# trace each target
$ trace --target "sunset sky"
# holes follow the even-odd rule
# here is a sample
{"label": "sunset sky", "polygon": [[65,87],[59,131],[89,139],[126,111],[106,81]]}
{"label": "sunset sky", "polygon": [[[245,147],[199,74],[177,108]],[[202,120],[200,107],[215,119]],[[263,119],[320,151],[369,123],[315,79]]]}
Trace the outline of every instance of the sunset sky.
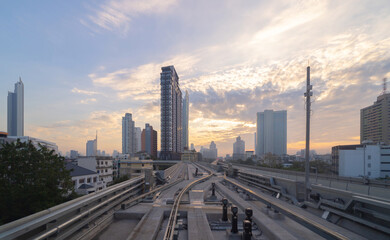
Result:
{"label": "sunset sky", "polygon": [[304,148],[305,126],[304,97],[306,67],[310,61],[314,96],[312,107],[312,147],[320,153],[328,153],[333,145],[358,143],[360,138],[360,109],[372,104],[382,91],[382,79],[390,76],[390,2],[386,0],[302,1],[177,0],[97,1],[68,1],[3,1],[0,9],[0,130],[6,131],[7,91],[13,91],[14,84],[21,75],[25,90],[25,135],[56,142],[63,154],[73,148],[85,155],[85,143],[99,132],[98,148],[111,154],[114,149],[121,151],[121,119],[127,111],[132,113],[138,127],[142,128],[149,122],[160,134],[160,74],[162,66],[174,65],[177,71],[182,92],[188,90],[190,98],[190,141],[199,150],[200,146],[208,146],[212,140],[216,142],[220,157],[232,153],[232,145],[239,134],[245,141],[247,150],[254,149],[254,133],[256,129],[256,113],[266,109],[287,110],[287,126],[288,154]]}

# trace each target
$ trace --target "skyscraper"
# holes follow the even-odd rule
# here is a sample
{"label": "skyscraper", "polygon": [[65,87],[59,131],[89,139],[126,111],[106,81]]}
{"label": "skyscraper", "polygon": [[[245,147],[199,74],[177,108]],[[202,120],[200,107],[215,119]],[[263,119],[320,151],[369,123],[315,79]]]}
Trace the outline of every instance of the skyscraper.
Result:
{"label": "skyscraper", "polygon": [[8,96],[7,101],[8,99],[7,114],[7,129],[9,136],[24,136],[24,85],[20,77],[19,80],[15,85],[15,88],[14,92],[8,92]]}
{"label": "skyscraper", "polygon": [[142,148],[141,138],[141,134],[142,132],[140,127],[136,127],[134,128],[135,134],[135,144],[136,142],[135,152],[140,152]]}
{"label": "skyscraper", "polygon": [[287,150],[287,110],[277,111],[270,110],[266,110],[263,112],[257,112],[257,137],[256,156],[262,156],[268,153],[271,153],[277,155],[281,155],[286,154]]}
{"label": "skyscraper", "polygon": [[98,155],[97,150],[97,132],[96,134],[96,138],[93,140],[88,140],[86,144],[86,156],[96,156]]}
{"label": "skyscraper", "polygon": [[389,117],[390,109],[390,93],[386,93],[385,91],[381,95],[377,97],[377,101],[372,105],[367,107],[360,110],[360,141],[361,143],[366,140],[370,140],[376,143],[382,142],[388,145],[390,144],[390,115]]}
{"label": "skyscraper", "polygon": [[147,123],[145,125],[145,130],[144,128],[141,135],[142,143],[142,151],[144,151],[146,152],[155,158],[157,158],[157,131],[153,130],[155,129]]}
{"label": "skyscraper", "polygon": [[233,145],[233,160],[237,160],[241,159],[242,160],[246,160],[245,157],[245,141],[241,140],[241,138],[239,135],[236,139],[236,141]]}
{"label": "skyscraper", "polygon": [[134,127],[135,123],[132,119],[132,114],[130,113],[126,113],[124,117],[122,117],[122,154],[131,154],[136,152],[136,145],[137,147],[135,136],[135,131]]}
{"label": "skyscraper", "polygon": [[218,151],[216,147],[216,144],[212,141],[209,148],[205,148],[202,146],[200,150],[200,154],[201,153],[203,158],[206,159],[216,159],[218,155]]}
{"label": "skyscraper", "polygon": [[210,144],[210,153],[213,159],[216,159],[218,156],[218,150],[214,141],[213,140]]}
{"label": "skyscraper", "polygon": [[184,150],[184,148],[189,148],[189,95],[187,90],[185,93],[185,96],[183,100],[183,104],[182,117],[183,121],[182,126],[183,132],[182,130],[183,140],[183,146],[182,144],[183,149],[181,150]]}
{"label": "skyscraper", "polygon": [[182,150],[182,94],[179,85],[179,78],[174,67],[173,66],[162,67],[160,86],[161,84],[161,146],[160,159],[166,160],[173,159],[180,159],[180,153]]}

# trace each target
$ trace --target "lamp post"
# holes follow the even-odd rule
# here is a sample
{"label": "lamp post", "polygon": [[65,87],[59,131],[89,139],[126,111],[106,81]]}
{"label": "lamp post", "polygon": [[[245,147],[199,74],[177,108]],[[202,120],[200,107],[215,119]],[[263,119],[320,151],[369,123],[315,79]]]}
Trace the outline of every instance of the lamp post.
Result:
{"label": "lamp post", "polygon": [[308,66],[307,69],[307,78],[306,93],[305,91],[304,95],[306,98],[306,138],[305,167],[305,186],[304,188],[305,200],[308,200],[308,193],[309,195],[308,189],[310,186],[309,172],[310,168],[309,162],[310,146],[310,112],[311,102],[310,98],[313,94],[312,90],[312,86],[310,83],[310,66]]}

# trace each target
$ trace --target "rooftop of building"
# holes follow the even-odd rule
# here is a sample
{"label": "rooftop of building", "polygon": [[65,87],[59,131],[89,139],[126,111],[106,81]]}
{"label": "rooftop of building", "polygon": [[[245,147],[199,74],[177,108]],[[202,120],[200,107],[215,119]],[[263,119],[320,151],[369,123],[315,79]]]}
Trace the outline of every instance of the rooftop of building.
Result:
{"label": "rooftop of building", "polygon": [[66,163],[66,165],[65,166],[67,170],[72,170],[71,173],[71,177],[75,177],[79,176],[90,175],[97,174],[97,173],[93,171],[79,166],[71,163]]}
{"label": "rooftop of building", "polygon": [[0,137],[6,137],[9,135],[7,134],[9,133],[5,132],[0,131]]}

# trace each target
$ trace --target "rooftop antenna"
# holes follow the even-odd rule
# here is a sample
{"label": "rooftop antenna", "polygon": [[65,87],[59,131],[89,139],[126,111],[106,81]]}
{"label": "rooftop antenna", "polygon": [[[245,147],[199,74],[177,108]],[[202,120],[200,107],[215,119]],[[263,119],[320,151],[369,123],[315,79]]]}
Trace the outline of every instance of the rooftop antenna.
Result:
{"label": "rooftop antenna", "polygon": [[386,94],[387,92],[387,78],[383,78],[383,90],[382,94]]}

